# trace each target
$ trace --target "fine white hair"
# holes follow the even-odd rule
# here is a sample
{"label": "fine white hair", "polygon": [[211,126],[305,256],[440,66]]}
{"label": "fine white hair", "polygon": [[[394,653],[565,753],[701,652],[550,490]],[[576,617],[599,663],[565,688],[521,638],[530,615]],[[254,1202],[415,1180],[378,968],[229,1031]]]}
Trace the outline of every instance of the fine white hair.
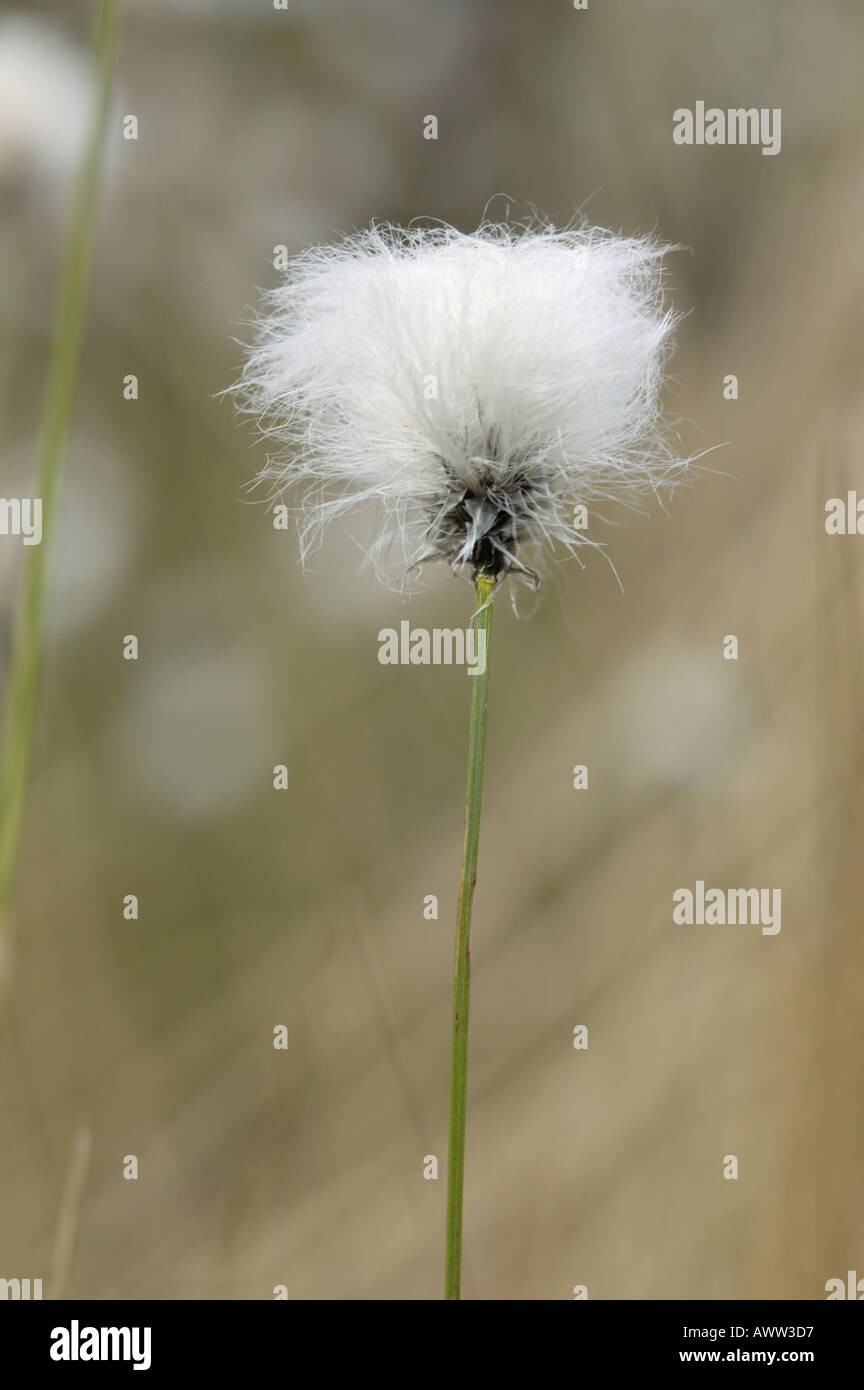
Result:
{"label": "fine white hair", "polygon": [[540,581],[526,559],[556,541],[572,552],[598,542],[573,523],[581,506],[592,519],[609,500],[633,507],[648,494],[660,496],[684,476],[688,462],[677,458],[662,420],[660,394],[677,316],[665,305],[664,246],[649,237],[628,238],[587,226],[484,224],[469,235],[445,225],[401,227],[377,223],[334,244],[312,246],[291,262],[280,285],[267,293],[237,393],[239,403],[281,447],[261,474],[277,498],[289,484],[300,484],[299,526],[303,557],[318,546],[326,522],[362,503],[375,504],[379,521],[371,556],[380,573],[395,543],[398,574],[403,577],[424,560],[443,559],[454,569]]}

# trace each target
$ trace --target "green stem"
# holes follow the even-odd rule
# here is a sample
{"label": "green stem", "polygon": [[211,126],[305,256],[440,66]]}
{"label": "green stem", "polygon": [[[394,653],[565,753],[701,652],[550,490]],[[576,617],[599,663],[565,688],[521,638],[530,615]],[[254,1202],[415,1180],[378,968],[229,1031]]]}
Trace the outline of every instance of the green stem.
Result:
{"label": "green stem", "polygon": [[111,88],[122,0],[100,0],[93,27],[92,47],[95,87],[93,117],[77,180],[62,273],[46,383],[36,477],[36,495],[42,501],[42,542],[26,549],[15,623],[0,751],[0,931],[10,898],[22,822],[38,696],[48,555],[73,404],[101,170],[102,153],[110,110]]}
{"label": "green stem", "polygon": [[446,1235],[445,1300],[459,1300],[461,1288],[462,1236],[470,971],[470,927],[477,863],[484,763],[490,646],[493,610],[491,597],[495,579],[480,572],[475,581],[477,605],[472,625],[485,654],[482,672],[472,676],[467,775],[465,832],[457,920],[454,972],[451,1047]]}

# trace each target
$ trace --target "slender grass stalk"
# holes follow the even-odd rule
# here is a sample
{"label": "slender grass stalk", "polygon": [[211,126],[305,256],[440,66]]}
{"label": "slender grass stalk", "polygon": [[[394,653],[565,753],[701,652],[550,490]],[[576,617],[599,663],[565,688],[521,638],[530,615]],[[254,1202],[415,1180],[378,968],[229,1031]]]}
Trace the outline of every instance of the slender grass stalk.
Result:
{"label": "slender grass stalk", "polygon": [[49,1288],[51,1300],[60,1300],[65,1298],[72,1266],[75,1244],[78,1231],[92,1148],[92,1132],[88,1122],[80,1122],[75,1136],[71,1158],[64,1183],[58,1215],[52,1259]]}
{"label": "slender grass stalk", "polygon": [[23,815],[38,698],[43,634],[46,578],[54,520],[73,405],[101,174],[102,156],[110,110],[112,81],[123,0],[99,0],[92,33],[92,56],[95,88],[92,120],[77,179],[62,270],[59,297],[47,373],[36,475],[36,496],[42,499],[42,543],[26,549],[17,607],[0,750],[0,927],[2,931],[11,892]]}
{"label": "slender grass stalk", "polygon": [[493,606],[491,596],[495,579],[480,572],[475,581],[477,606],[472,624],[476,633],[485,633],[485,661],[482,673],[472,676],[467,772],[465,834],[458,906],[454,969],[451,1045],[445,1275],[445,1300],[459,1300],[461,1295],[462,1234],[470,977],[470,927],[477,863],[484,765],[489,667]]}

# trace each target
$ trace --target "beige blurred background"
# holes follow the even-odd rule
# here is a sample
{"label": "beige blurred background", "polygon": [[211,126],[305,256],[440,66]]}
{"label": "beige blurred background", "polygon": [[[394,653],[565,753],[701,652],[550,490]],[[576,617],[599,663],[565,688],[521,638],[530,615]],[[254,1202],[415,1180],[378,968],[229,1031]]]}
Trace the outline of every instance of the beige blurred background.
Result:
{"label": "beige blurred background", "polygon": [[[562,0],[290,0],[128,0],[116,111],[139,116],[139,141],[112,140],[52,585],[44,696],[12,918],[0,1079],[0,1277],[43,1277],[46,1297],[271,1299],[424,1299],[441,1297],[452,928],[460,847],[468,686],[461,670],[378,666],[377,631],[406,617],[429,628],[466,622],[471,589],[444,574],[409,601],[358,575],[359,548],[336,530],[304,576],[295,545],[243,491],[265,454],[225,399],[258,289],[276,282],[271,256],[380,218],[440,217],[470,230],[496,193],[564,222],[579,207],[598,224],[678,241],[670,287],[684,320],[668,403],[689,453],[723,443],[691,492],[604,532],[625,593],[600,555],[558,567],[537,603],[498,604],[474,949],[465,1230],[466,1298],[567,1300],[581,1283],[592,1298],[823,1299],[825,1280],[864,1268],[860,863],[864,690],[860,657],[863,539],[825,535],[824,502],[862,484],[864,16],[855,0],[593,1],[584,13]],[[1,495],[28,495],[69,186],[78,144],[87,4],[33,1],[0,7]],[[672,925],[671,894],[695,883],[782,888],[782,932]],[[673,145],[671,112],[696,104],[782,108],[782,152]],[[20,546],[0,538],[0,660],[5,668]],[[573,764],[589,765],[589,791],[572,790]],[[140,637],[138,664],[121,659],[127,633]],[[140,376],[140,400],[122,400],[125,374]],[[724,635],[739,636],[739,661],[722,660]],[[589,1026],[589,1051],[573,1051],[574,1025]],[[288,766],[290,789],[272,789],[273,765]],[[423,919],[424,895],[439,895],[438,921]],[[725,1154],[739,1156],[739,1180],[723,1180]],[[439,1156],[440,1181],[423,1180],[427,1154]],[[128,893],[140,897],[139,921],[122,918]],[[428,113],[439,116],[439,141],[422,139]],[[139,1180],[123,1180],[124,1156],[138,1156]],[[739,400],[722,398],[728,373],[739,376]]]}

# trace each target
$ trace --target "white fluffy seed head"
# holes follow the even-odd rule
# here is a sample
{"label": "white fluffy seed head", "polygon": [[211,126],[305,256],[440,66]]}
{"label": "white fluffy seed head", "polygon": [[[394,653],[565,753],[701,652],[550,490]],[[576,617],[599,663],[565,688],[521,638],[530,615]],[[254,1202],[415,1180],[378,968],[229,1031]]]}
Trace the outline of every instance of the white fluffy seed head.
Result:
{"label": "white fluffy seed head", "polygon": [[281,285],[268,293],[237,393],[239,402],[282,447],[262,472],[276,498],[288,484],[300,484],[300,541],[304,557],[319,544],[324,526],[333,517],[366,502],[376,506],[379,525],[371,556],[380,572],[404,577],[424,560],[443,559],[455,570],[518,576],[537,586],[531,556],[556,541],[572,552],[597,542],[578,523],[581,506],[591,519],[610,500],[633,506],[647,494],[660,494],[682,478],[688,463],[676,457],[661,419],[660,390],[676,317],[663,302],[663,246],[648,238],[625,238],[590,227],[484,225],[470,235],[449,227],[375,225],[334,245],[314,246],[292,262]]}
{"label": "white fluffy seed head", "polygon": [[5,199],[29,190],[53,198],[64,191],[77,166],[85,140],[90,102],[90,81],[86,57],[43,17],[14,13],[0,17],[0,195]]}

